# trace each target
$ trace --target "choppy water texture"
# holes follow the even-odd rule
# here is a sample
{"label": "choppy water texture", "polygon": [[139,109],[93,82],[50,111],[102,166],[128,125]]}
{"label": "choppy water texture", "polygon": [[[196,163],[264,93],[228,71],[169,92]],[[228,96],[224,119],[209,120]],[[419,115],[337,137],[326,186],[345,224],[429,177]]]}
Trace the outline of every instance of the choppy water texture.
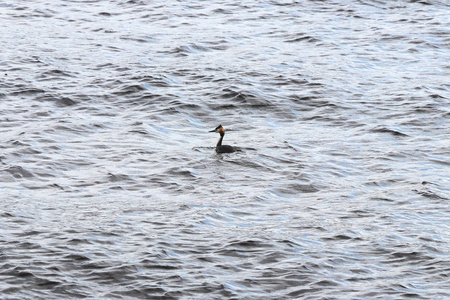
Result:
{"label": "choppy water texture", "polygon": [[[96,1],[8,1],[0,1],[0,183],[0,293],[2,299],[128,298],[163,299],[448,299],[450,295],[450,122],[450,5],[448,1]],[[226,128],[225,143],[245,148],[241,152],[219,155],[213,150],[219,134],[206,132],[221,124]]]}

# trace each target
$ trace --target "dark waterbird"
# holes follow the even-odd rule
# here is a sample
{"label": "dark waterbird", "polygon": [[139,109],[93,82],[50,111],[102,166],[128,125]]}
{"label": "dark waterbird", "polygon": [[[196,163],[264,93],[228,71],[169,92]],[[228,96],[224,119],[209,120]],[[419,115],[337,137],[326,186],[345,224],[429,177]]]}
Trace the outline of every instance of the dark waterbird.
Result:
{"label": "dark waterbird", "polygon": [[237,149],[229,145],[222,145],[223,138],[225,134],[225,131],[221,124],[214,129],[208,132],[216,132],[220,134],[220,137],[216,146],[216,152],[219,153],[232,153],[236,151],[237,151]]}

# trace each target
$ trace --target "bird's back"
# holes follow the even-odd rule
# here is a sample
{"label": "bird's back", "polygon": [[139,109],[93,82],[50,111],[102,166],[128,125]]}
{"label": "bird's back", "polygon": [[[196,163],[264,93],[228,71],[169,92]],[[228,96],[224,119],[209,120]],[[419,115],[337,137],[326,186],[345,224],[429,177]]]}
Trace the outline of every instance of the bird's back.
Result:
{"label": "bird's back", "polygon": [[229,145],[221,145],[216,147],[216,152],[219,153],[232,153],[236,151],[236,149]]}

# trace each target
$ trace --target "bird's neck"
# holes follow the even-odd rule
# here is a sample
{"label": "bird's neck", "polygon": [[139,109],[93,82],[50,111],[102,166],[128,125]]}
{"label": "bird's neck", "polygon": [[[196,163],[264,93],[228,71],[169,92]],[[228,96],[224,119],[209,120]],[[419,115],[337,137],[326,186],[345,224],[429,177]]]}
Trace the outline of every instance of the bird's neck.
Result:
{"label": "bird's neck", "polygon": [[221,146],[222,145],[222,141],[225,134],[226,133],[220,133],[220,137],[216,146],[217,147]]}

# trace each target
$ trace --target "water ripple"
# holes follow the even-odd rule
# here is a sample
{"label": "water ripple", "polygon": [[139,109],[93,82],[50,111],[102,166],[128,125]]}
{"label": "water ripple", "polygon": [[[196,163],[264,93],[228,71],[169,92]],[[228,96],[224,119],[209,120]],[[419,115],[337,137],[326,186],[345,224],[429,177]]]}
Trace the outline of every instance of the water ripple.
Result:
{"label": "water ripple", "polygon": [[[180,2],[118,1],[17,2],[8,0],[0,4],[0,37],[3,47],[0,69],[0,229],[0,293],[7,298],[175,298],[285,299],[302,298],[448,299],[449,239],[449,119],[450,75],[447,1],[362,1],[324,2],[318,1]],[[241,150],[231,154],[216,154],[214,148],[220,135],[208,132],[221,123],[227,131],[223,141]]]}

